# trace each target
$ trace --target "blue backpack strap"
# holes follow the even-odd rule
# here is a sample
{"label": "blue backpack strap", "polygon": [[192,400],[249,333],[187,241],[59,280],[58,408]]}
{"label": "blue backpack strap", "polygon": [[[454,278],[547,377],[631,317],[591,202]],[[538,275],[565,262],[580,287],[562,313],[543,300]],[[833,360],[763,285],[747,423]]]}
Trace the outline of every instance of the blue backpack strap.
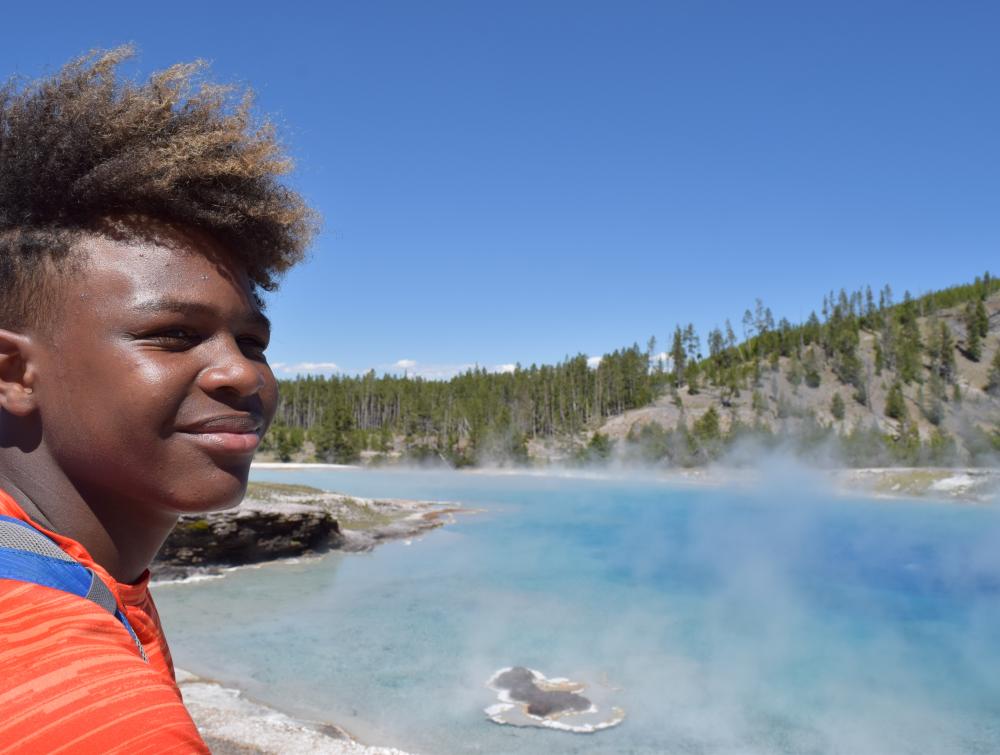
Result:
{"label": "blue backpack strap", "polygon": [[144,661],[148,660],[142,644],[122,611],[118,609],[117,603],[111,591],[95,573],[75,560],[56,545],[52,540],[24,521],[14,518],[0,515],[0,579],[8,579],[37,584],[67,592],[91,601],[115,617],[127,630]]}

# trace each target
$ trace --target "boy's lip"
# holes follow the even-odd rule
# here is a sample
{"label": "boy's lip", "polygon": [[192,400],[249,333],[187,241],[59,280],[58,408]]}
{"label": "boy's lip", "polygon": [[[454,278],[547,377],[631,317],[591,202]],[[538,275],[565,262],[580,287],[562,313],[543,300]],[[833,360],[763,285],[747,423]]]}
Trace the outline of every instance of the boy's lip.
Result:
{"label": "boy's lip", "polygon": [[261,415],[251,414],[226,414],[205,418],[179,427],[178,431],[187,435],[210,451],[239,454],[252,454],[260,444],[264,423]]}
{"label": "boy's lip", "polygon": [[259,415],[251,413],[234,413],[209,417],[186,424],[178,428],[178,431],[193,434],[240,433],[259,433],[263,426],[263,418]]}

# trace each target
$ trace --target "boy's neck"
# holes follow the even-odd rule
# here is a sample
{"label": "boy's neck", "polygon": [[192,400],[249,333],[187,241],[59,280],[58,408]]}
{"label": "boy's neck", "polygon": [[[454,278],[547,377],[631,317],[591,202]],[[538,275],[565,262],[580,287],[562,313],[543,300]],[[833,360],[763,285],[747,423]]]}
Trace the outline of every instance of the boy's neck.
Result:
{"label": "boy's neck", "polygon": [[45,528],[77,541],[87,550],[91,557],[119,582],[134,583],[149,566],[164,541],[176,524],[177,516],[166,514],[160,517],[152,516],[148,509],[121,501],[89,501],[58,468],[46,463],[37,450],[27,454],[14,447],[0,448],[0,488],[13,497],[29,517]]}

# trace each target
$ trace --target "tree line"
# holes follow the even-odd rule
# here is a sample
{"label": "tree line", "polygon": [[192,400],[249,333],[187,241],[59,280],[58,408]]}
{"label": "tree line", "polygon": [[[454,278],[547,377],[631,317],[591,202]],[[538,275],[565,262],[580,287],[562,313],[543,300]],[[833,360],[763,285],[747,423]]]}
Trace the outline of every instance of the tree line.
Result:
{"label": "tree line", "polygon": [[[765,374],[783,368],[792,386],[819,387],[825,365],[854,401],[871,410],[871,387],[876,378],[891,385],[882,413],[900,423],[899,442],[912,447],[915,430],[903,399],[903,386],[917,385],[921,409],[934,425],[940,422],[946,402],[958,399],[956,351],[969,361],[980,361],[990,326],[984,299],[1000,289],[1000,282],[987,273],[973,282],[914,297],[907,291],[897,303],[891,288],[830,292],[802,324],[776,319],[760,299],[744,313],[738,335],[729,320],[708,332],[704,348],[693,324],[675,326],[668,351],[656,354],[656,338],[605,354],[594,367],[582,353],[554,365],[517,365],[513,371],[498,373],[476,367],[445,381],[370,372],[357,376],[304,376],[280,381],[281,403],[265,447],[287,460],[310,441],[320,461],[355,462],[363,449],[401,452],[411,459],[439,458],[459,467],[494,458],[527,461],[530,440],[578,437],[614,415],[646,405],[667,392],[677,398],[682,390],[691,395],[712,387],[723,411],[749,391],[755,409],[763,400],[759,390]],[[644,438],[643,444],[666,450],[659,456],[680,463],[700,463],[749,429],[734,423],[727,438],[718,430],[718,410],[698,425]],[[579,453],[582,459],[603,458],[609,454],[608,440],[598,437]],[[1000,394],[1000,352],[997,348],[984,389]],[[862,359],[858,346],[864,333],[874,338],[874,360]],[[961,307],[960,328],[938,317],[941,310]],[[805,447],[830,431],[813,428],[801,440]],[[857,429],[852,442],[857,449],[874,442]],[[838,391],[831,410],[835,418],[844,414],[844,402]]]}
{"label": "tree line", "polygon": [[516,366],[512,372],[497,373],[480,368],[471,369],[446,381],[373,373],[357,376],[309,376],[280,381],[281,400],[275,424],[269,435],[269,446],[284,458],[296,452],[305,440],[313,441],[318,459],[342,462],[355,460],[364,447],[385,452],[395,447],[399,438],[408,455],[414,458],[437,456],[461,467],[491,457],[526,459],[529,439],[579,433],[613,415],[650,403],[659,391],[663,376],[649,369],[649,356],[637,344],[605,355],[596,367],[589,366],[586,355],[570,357],[555,365]]}

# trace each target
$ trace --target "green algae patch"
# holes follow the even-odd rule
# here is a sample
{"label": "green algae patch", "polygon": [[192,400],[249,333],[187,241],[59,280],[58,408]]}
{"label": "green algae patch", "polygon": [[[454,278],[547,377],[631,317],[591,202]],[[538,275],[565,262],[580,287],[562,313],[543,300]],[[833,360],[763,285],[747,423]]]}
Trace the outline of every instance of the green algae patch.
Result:
{"label": "green algae patch", "polygon": [[326,491],[306,485],[264,482],[249,482],[246,498],[269,503],[294,503],[318,506],[330,512],[336,519],[340,528],[361,531],[378,529],[411,515],[411,510],[368,499],[357,499],[347,495]]}
{"label": "green algae patch", "polygon": [[266,501],[283,500],[290,496],[302,496],[307,495],[321,497],[326,493],[318,488],[304,485],[263,482],[248,482],[247,497]]}
{"label": "green algae patch", "polygon": [[391,523],[404,517],[405,513],[386,514],[376,510],[372,507],[363,504],[350,497],[345,497],[339,503],[337,516],[338,522],[342,529],[365,530],[377,528]]}
{"label": "green algae patch", "polygon": [[935,484],[951,476],[953,472],[946,470],[909,469],[897,471],[887,472],[874,482],[873,491],[881,493],[890,493],[898,495],[910,495],[919,496],[927,494]]}

